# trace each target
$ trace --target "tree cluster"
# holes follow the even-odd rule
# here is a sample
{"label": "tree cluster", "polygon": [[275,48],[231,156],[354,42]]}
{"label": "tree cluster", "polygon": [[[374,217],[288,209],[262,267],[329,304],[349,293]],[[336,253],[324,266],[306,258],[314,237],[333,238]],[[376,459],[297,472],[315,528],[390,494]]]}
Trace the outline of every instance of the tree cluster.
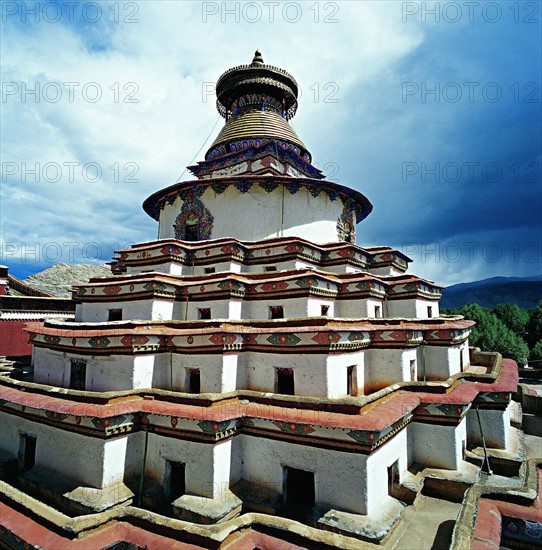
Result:
{"label": "tree cluster", "polygon": [[469,341],[470,345],[478,347],[484,351],[497,351],[507,358],[512,358],[520,365],[525,365],[529,362],[532,367],[542,369],[542,299],[535,308],[531,310],[522,309],[514,304],[498,304],[491,310],[477,304],[467,304],[458,309],[448,310],[448,314],[459,314],[478,323],[473,329]]}

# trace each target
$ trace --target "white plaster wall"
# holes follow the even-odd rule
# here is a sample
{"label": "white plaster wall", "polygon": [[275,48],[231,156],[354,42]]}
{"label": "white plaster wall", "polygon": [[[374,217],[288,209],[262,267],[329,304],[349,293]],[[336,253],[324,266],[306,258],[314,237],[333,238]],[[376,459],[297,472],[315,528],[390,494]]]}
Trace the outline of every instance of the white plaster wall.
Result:
{"label": "white plaster wall", "polygon": [[445,380],[456,373],[460,372],[460,361],[461,347],[435,346],[425,345],[425,370],[426,380]]}
{"label": "white plaster wall", "polygon": [[281,441],[268,440],[242,435],[244,452],[243,477],[249,481],[273,488],[279,493],[283,493],[283,465],[314,472],[315,476],[315,489],[316,505],[364,514],[367,510],[366,479],[366,467],[367,455],[313,448]]}
{"label": "white plaster wall", "polygon": [[[255,185],[246,193],[240,193],[235,187],[229,187],[219,196],[210,187],[203,193],[201,200],[214,218],[213,229],[211,239],[233,237],[241,240],[252,241],[283,236],[297,236],[318,243],[334,242],[338,241],[336,226],[337,221],[343,210],[343,202],[338,198],[332,202],[325,192],[314,198],[307,189],[301,188],[294,196],[281,186],[270,193],[265,192],[259,185]],[[182,206],[182,200],[178,197],[173,205],[166,205],[160,215],[159,239],[174,238],[173,226]]]}
{"label": "white plaster wall", "polygon": [[211,308],[211,319],[229,319],[230,301],[231,300],[223,299],[221,300],[215,300],[191,302],[177,301],[174,303],[173,314],[173,320],[199,320],[199,309],[204,308]]}
{"label": "white plaster wall", "polygon": [[148,441],[148,448],[145,475],[153,482],[162,485],[166,485],[166,460],[186,463],[186,493],[194,495],[203,496],[211,498],[215,496],[214,467],[215,456],[213,445],[187,441],[162,436],[149,432]]}
{"label": "white plaster wall", "polygon": [[329,306],[329,310],[327,314],[328,317],[334,317],[334,299],[316,298],[303,299],[306,301],[307,317],[322,316],[321,307],[323,305]]}
{"label": "white plaster wall", "polygon": [[338,316],[342,318],[349,318],[353,319],[360,318],[375,318],[375,306],[381,305],[381,316],[384,317],[384,305],[382,301],[368,298],[363,299],[347,299],[337,300],[337,307],[336,311]]}
{"label": "white plaster wall", "polygon": [[453,470],[458,469],[463,457],[463,444],[466,439],[466,419],[464,418],[457,426],[453,426],[415,422],[411,422],[408,427],[409,465],[416,462],[428,467],[440,468]]}
{"label": "white plaster wall", "polygon": [[407,447],[408,439],[408,433],[406,428],[404,428],[372,454],[368,456],[366,475],[366,487],[367,497],[366,514],[372,514],[382,507],[386,500],[386,495],[388,495],[388,475],[387,468],[398,461],[398,468],[400,475],[407,469],[408,465]]}
{"label": "white plaster wall", "polygon": [[416,318],[417,314],[415,299],[397,299],[393,300],[387,300],[388,316],[394,318]]}
{"label": "white plaster wall", "polygon": [[347,396],[347,367],[354,366],[357,388],[357,395],[363,395],[364,389],[364,375],[365,355],[366,351],[363,350],[351,353],[329,355],[326,360],[327,380],[327,398],[334,398]]}
{"label": "white plaster wall", "polygon": [[377,348],[367,350],[369,360],[365,368],[365,382],[366,392],[372,392],[398,382],[410,381],[410,361],[415,360],[417,369],[417,352],[415,348],[389,348],[387,349]]}
{"label": "white plaster wall", "polygon": [[[119,302],[112,302],[108,303],[104,302],[86,302],[81,304],[81,318],[82,322],[93,323],[108,321],[109,309],[122,309],[122,320],[138,319],[147,320],[156,320],[159,318],[153,316],[154,307],[154,303],[160,302],[158,300],[146,299],[144,300],[139,300]],[[155,310],[159,311],[159,305]]]}
{"label": "white plaster wall", "polygon": [[149,269],[149,266],[128,266],[126,272],[128,274],[137,274],[153,272],[176,275],[187,275],[191,273],[191,267],[180,264],[176,262],[166,262],[159,265],[152,265]]}
{"label": "white plaster wall", "polygon": [[230,300],[228,306],[228,319],[233,320],[243,320],[243,300]]}
{"label": "white plaster wall", "polygon": [[12,415],[0,413],[0,442],[1,448],[16,457],[19,450],[20,432],[36,437],[36,465],[51,469],[86,486],[101,488],[105,487],[109,482],[108,478],[104,476],[104,440],[53,428],[49,426]]}
{"label": "white plaster wall", "polygon": [[[98,358],[87,357],[87,374],[86,383],[88,391],[112,391],[133,389],[134,383],[142,384],[148,375],[149,364],[152,360],[153,355],[145,356],[141,360],[139,356],[112,355],[114,356],[101,356]],[[135,371],[136,358],[138,363],[137,376]],[[141,385],[140,387],[149,387],[149,385]]]}
{"label": "white plaster wall", "polygon": [[275,382],[276,368],[292,368],[294,372],[294,382],[295,394],[319,397],[326,397],[327,389],[326,354],[294,355],[289,355],[266,353],[260,354],[249,352],[245,354],[248,389],[273,393],[275,389]]}
{"label": "white plaster wall", "polygon": [[39,347],[33,347],[34,369],[33,382],[54,386],[67,387],[70,381],[70,365],[63,353]]}
{"label": "white plaster wall", "polygon": [[284,314],[284,318],[294,318],[307,317],[307,299],[294,298],[286,299],[277,298],[275,299],[272,298],[268,300],[255,300],[247,302],[246,304],[248,311],[249,319],[269,319],[270,317],[269,306],[283,306]]}
{"label": "white plaster wall", "polygon": [[[510,437],[510,412],[511,404],[504,410],[493,410],[479,409],[480,420],[485,441],[487,447],[498,449],[504,449],[508,448]],[[475,408],[470,408],[467,414],[467,436],[470,444],[481,445],[482,441],[477,417]]]}

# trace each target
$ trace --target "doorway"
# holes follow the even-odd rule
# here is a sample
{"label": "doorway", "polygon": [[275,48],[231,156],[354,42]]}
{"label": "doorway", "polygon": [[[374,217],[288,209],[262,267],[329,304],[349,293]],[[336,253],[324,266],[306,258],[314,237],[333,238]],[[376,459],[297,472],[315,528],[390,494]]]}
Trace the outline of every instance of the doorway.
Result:
{"label": "doorway", "polygon": [[299,508],[307,510],[311,509],[315,503],[315,481],[313,472],[307,471],[285,466],[283,468],[285,504],[289,507]]}
{"label": "doorway", "polygon": [[395,488],[399,486],[400,482],[399,467],[398,460],[391,465],[387,468],[388,486],[388,495],[393,496]]}
{"label": "doorway", "polygon": [[287,395],[295,395],[294,378],[293,369],[287,368],[277,368],[276,372],[275,393]]}
{"label": "doorway", "polygon": [[168,460],[169,476],[169,496],[171,503],[181,496],[185,494],[186,487],[185,485],[186,463],[171,461]]}
{"label": "doorway", "polygon": [[37,437],[26,434],[20,434],[19,449],[19,460],[20,466],[24,472],[32,468],[35,464],[36,445]]}
{"label": "doorway", "polygon": [[187,389],[188,393],[199,394],[201,389],[200,369],[188,369],[187,374]]}

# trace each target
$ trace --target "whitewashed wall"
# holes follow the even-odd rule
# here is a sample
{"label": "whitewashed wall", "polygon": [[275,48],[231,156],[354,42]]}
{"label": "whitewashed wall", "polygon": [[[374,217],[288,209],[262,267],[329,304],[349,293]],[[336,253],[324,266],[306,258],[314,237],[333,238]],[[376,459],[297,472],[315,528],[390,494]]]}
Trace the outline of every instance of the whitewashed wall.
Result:
{"label": "whitewashed wall", "polygon": [[[203,193],[201,200],[214,218],[214,227],[211,235],[212,239],[231,237],[247,241],[254,241],[283,236],[297,236],[317,243],[338,242],[336,223],[343,210],[343,202],[338,198],[334,201],[330,200],[326,193],[322,193],[317,197],[313,197],[307,189],[301,188],[294,196],[280,186],[271,193],[267,193],[258,185],[254,185],[247,193],[242,194],[237,189],[230,187],[218,196],[210,187]],[[173,205],[166,205],[160,215],[159,239],[174,238],[173,226],[184,202],[178,197]]]}
{"label": "whitewashed wall", "polygon": [[408,429],[409,464],[416,462],[429,467],[448,469],[458,469],[462,460],[464,443],[466,440],[466,419],[463,419],[458,426],[452,426],[432,424],[427,424],[419,422],[413,422],[409,424]]}
{"label": "whitewashed wall", "polygon": [[[509,448],[511,428],[510,423],[510,413],[511,403],[504,411],[481,409],[479,411],[481,424],[486,446],[497,449],[505,449]],[[467,412],[467,435],[470,444],[481,445],[482,443],[478,420],[476,414],[476,410],[472,408]]]}

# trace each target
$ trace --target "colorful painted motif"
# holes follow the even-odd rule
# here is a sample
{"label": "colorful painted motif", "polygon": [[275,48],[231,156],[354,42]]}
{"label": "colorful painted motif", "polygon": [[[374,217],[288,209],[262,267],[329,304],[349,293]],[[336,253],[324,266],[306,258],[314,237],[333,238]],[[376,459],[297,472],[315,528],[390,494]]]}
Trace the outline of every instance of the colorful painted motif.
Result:
{"label": "colorful painted motif", "polygon": [[218,433],[223,431],[227,429],[232,421],[228,420],[220,422],[210,421],[203,421],[198,422],[197,424],[203,432],[208,433]]}
{"label": "colorful painted motif", "polygon": [[102,337],[93,337],[88,340],[89,345],[94,348],[105,348],[110,344],[110,340],[105,336],[100,336]]}
{"label": "colorful painted motif", "polygon": [[337,343],[341,338],[340,334],[336,332],[323,332],[315,335],[312,340],[321,345],[325,345],[333,343]]}
{"label": "colorful painted motif", "polygon": [[[337,224],[337,234],[339,239],[343,241],[351,242],[355,242],[355,227],[353,211],[349,206],[344,206],[341,214],[338,219]],[[354,252],[352,249],[352,253]]]}
{"label": "colorful painted motif", "polygon": [[310,425],[306,424],[299,424],[280,421],[272,421],[273,424],[278,427],[281,431],[294,434],[305,435],[310,434],[316,430]]}
{"label": "colorful painted motif", "polygon": [[294,346],[300,342],[301,338],[293,334],[274,334],[267,338],[268,342],[274,345],[281,345]]}
{"label": "colorful painted motif", "polygon": [[181,208],[181,212],[177,217],[174,224],[175,238],[182,240],[210,240],[213,226],[213,217],[200,199],[193,193],[189,193]]}

